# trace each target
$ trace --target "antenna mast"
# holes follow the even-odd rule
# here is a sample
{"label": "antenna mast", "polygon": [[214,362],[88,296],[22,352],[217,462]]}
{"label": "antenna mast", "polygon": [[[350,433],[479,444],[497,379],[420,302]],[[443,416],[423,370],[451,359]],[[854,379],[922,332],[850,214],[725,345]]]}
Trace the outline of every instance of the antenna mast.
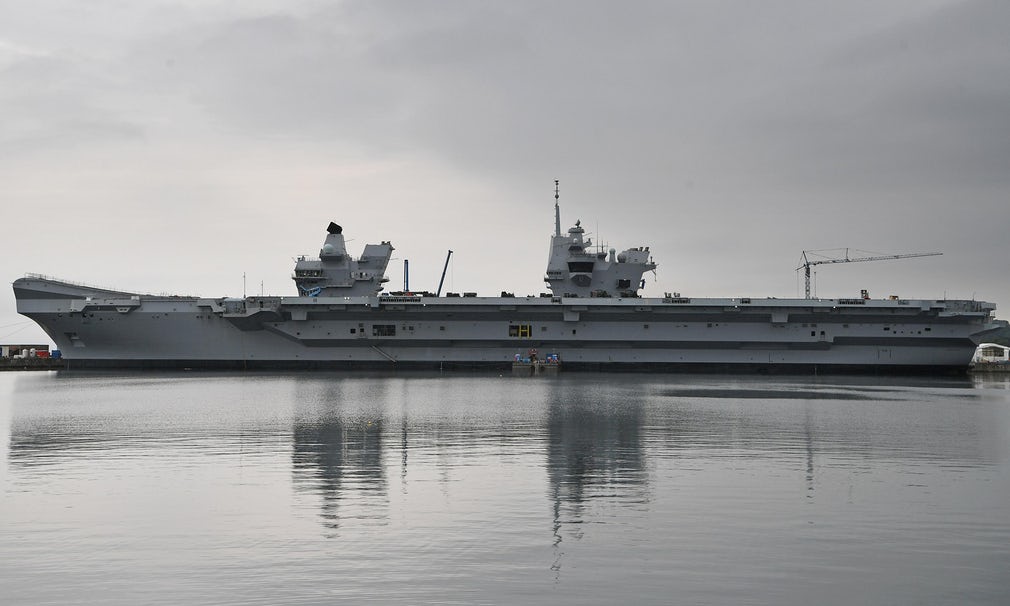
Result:
{"label": "antenna mast", "polygon": [[559,197],[559,180],[555,179],[555,201],[556,199],[555,208],[555,235],[560,237],[561,233],[560,222]]}

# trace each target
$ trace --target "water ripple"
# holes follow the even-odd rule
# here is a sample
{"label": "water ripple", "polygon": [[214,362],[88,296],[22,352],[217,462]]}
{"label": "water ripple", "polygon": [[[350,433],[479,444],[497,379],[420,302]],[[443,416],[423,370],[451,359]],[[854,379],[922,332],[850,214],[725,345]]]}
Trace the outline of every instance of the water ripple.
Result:
{"label": "water ripple", "polygon": [[1005,570],[1010,569],[1010,390],[973,381],[825,379],[609,375],[563,375],[542,381],[478,375],[372,374],[82,374],[1,376],[4,459],[0,533],[1,589],[5,604],[68,603],[135,604],[497,603],[652,603],[847,604],[855,602],[1000,604],[1006,594]]}

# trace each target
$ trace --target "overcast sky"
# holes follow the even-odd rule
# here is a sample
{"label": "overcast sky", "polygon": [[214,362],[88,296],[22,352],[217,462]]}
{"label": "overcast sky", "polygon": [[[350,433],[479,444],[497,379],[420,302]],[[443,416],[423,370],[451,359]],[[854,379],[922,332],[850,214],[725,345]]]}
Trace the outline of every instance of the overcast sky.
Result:
{"label": "overcast sky", "polygon": [[[318,253],[329,220],[342,224],[353,255],[370,242],[393,241],[389,291],[403,287],[403,259],[410,259],[412,289],[435,289],[448,248],[454,250],[446,289],[496,295],[503,289],[521,295],[541,292],[553,219],[553,179],[560,179],[563,229],[580,219],[595,240],[617,249],[649,245],[659,266],[643,294],[677,291],[687,296],[803,296],[796,268],[803,250],[851,247],[872,255],[943,251],[941,257],[822,266],[815,279],[820,297],[852,297],[865,287],[873,297],[974,298],[992,301],[1010,318],[1008,271],[1010,210],[1010,2],[942,0],[563,2],[385,2],[0,0],[0,196],[3,244],[0,274],[9,283],[28,272],[142,292],[228,296],[254,293],[293,295],[293,256]],[[11,290],[0,299],[0,342],[47,341],[42,331],[17,314]]]}

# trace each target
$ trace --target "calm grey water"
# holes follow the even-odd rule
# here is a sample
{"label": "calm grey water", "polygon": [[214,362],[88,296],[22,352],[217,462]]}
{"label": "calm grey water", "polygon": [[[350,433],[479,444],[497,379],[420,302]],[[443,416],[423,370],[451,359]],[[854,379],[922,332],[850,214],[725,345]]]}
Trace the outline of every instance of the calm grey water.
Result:
{"label": "calm grey water", "polygon": [[519,378],[462,374],[142,374],[0,373],[0,434],[3,495],[0,504],[0,604],[527,604],[1010,604],[1010,378],[949,380],[567,374],[557,377]]}

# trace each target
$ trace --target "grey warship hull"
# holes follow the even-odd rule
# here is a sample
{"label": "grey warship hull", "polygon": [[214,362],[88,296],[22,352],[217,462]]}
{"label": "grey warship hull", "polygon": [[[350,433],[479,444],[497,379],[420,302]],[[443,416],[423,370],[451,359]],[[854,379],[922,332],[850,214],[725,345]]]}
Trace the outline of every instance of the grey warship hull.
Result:
{"label": "grey warship hull", "polygon": [[216,368],[508,368],[516,357],[534,349],[559,355],[566,369],[697,371],[713,370],[791,372],[965,372],[978,342],[1006,323],[993,319],[994,304],[963,300],[915,300],[590,297],[542,296],[535,297],[335,296],[250,297],[242,299],[157,296],[93,288],[31,274],[13,283],[18,312],[36,321],[61,350],[71,367]]}
{"label": "grey warship hull", "polygon": [[298,256],[292,277],[297,297],[209,298],[147,295],[90,287],[31,274],[13,283],[18,312],[38,322],[73,367],[342,368],[415,368],[492,367],[505,369],[535,350],[559,359],[566,369],[648,370],[746,370],[796,372],[866,371],[875,372],[965,372],[980,340],[1007,323],[993,320],[993,304],[964,300],[687,298],[671,292],[660,298],[640,298],[644,273],[657,267],[648,246],[620,251],[591,241],[580,222],[562,232],[557,180],[555,184],[555,223],[544,280],[551,292],[536,296],[464,297],[436,294],[392,296],[382,293],[393,248],[389,241],[366,245],[360,257],[349,256],[342,226],[331,222],[317,257]]}

